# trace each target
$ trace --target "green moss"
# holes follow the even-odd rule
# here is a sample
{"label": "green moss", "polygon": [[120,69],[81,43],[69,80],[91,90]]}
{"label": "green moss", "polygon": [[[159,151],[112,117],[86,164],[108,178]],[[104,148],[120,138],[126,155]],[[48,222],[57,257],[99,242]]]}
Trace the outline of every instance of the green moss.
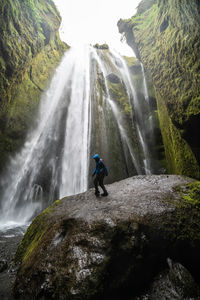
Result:
{"label": "green moss", "polygon": [[157,15],[158,11],[158,5],[157,3],[153,5],[149,11],[145,11],[144,14],[140,15],[138,14],[137,13],[135,17],[131,19],[129,24],[135,26],[137,26],[138,30],[143,30],[150,25],[156,15]]}
{"label": "green moss", "polygon": [[136,57],[132,57],[124,56],[125,61],[126,60],[128,67],[138,66],[139,62],[137,58]]}
{"label": "green moss", "polygon": [[125,33],[128,44],[132,46],[138,56],[142,61],[145,68],[151,75],[158,100],[158,106],[161,128],[168,164],[168,172],[182,174],[195,177],[200,179],[199,133],[197,129],[200,125],[199,121],[200,109],[200,78],[199,74],[200,64],[199,50],[200,46],[199,37],[199,5],[197,1],[193,2],[173,0],[161,1],[151,1],[143,0],[140,8],[137,14],[130,19],[121,21],[118,23],[120,31]]}
{"label": "green moss", "polygon": [[50,223],[50,219],[48,215],[53,212],[58,205],[59,205],[61,200],[57,200],[50,206],[44,210],[41,214],[36,217],[32,223],[28,228],[17,250],[15,257],[15,262],[19,262],[24,264],[39,244],[40,242],[43,238],[46,232],[51,228]]}
{"label": "green moss", "polygon": [[175,228],[176,228],[176,232],[179,232],[179,239],[182,240],[186,239],[191,241],[190,242],[192,243],[193,247],[195,247],[195,242],[199,243],[198,242],[200,239],[200,182],[196,181],[189,184],[185,186],[181,186],[177,187],[177,191],[179,192],[182,197],[183,200],[176,206],[178,206],[177,215],[177,221],[176,219],[177,224]]}
{"label": "green moss", "polygon": [[200,239],[200,182],[198,181],[182,186],[177,186],[175,189],[176,192],[178,192],[182,199],[182,200],[176,203],[177,210],[176,214],[176,218],[172,220],[168,219],[168,225],[166,224],[164,225],[168,226],[168,230],[173,237],[178,236],[178,240],[185,240],[189,241],[195,248],[195,242],[198,242]]}
{"label": "green moss", "polygon": [[0,161],[0,169],[2,169],[8,156],[19,149],[23,143],[28,129],[30,126],[35,115],[38,105],[42,90],[46,87],[52,75],[64,52],[69,47],[60,41],[58,31],[61,19],[55,6],[51,0],[43,1],[30,0],[28,1],[10,0],[6,1],[0,0],[0,25],[1,29],[0,44],[0,87],[1,91],[0,100],[0,134],[1,138],[0,149],[1,156]]}
{"label": "green moss", "polygon": [[125,87],[120,83],[114,83],[108,82],[109,92],[110,94],[112,99],[118,103],[120,107],[121,113],[125,115],[129,118],[132,119],[132,110],[130,102],[129,104],[128,96],[127,96]]}
{"label": "green moss", "polygon": [[185,191],[184,189],[183,195],[182,193],[184,199],[195,206],[196,208],[200,209],[200,182],[198,181],[196,182],[194,182],[187,185]]}
{"label": "green moss", "polygon": [[186,141],[182,138],[180,133],[178,129],[174,125],[171,120],[168,114],[167,109],[163,100],[161,96],[156,93],[156,97],[158,105],[158,110],[161,129],[163,140],[165,147],[165,151],[167,162],[167,168],[169,173],[180,174],[192,177],[200,178],[200,173],[198,163],[190,147]]}
{"label": "green moss", "polygon": [[109,48],[108,44],[104,44],[100,45],[97,43],[92,47],[102,50],[108,50]]}

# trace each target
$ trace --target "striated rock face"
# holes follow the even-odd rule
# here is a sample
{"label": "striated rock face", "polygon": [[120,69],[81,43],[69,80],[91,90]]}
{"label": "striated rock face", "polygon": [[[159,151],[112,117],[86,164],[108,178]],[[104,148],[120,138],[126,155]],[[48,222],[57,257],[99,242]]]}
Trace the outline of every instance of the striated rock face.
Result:
{"label": "striated rock face", "polygon": [[44,0],[29,0],[25,1],[15,0],[6,1],[0,0],[0,25],[1,29],[0,42],[0,87],[1,91],[0,100],[0,151],[1,155],[0,164],[0,169],[5,161],[6,155],[16,150],[22,143],[28,127],[33,117],[38,104],[41,93],[51,76],[53,71],[60,60],[62,55],[68,46],[60,41],[58,31],[61,20],[60,16],[52,0],[42,1]]}
{"label": "striated rock face", "polygon": [[[137,176],[109,185],[108,186],[109,197],[95,198],[93,189],[78,195],[68,197],[56,202],[40,214],[29,227],[16,253],[16,261],[20,265],[14,287],[14,295],[20,299],[133,299],[138,295],[142,295],[151,282],[156,278],[149,293],[159,295],[155,285],[158,280],[156,276],[167,267],[167,258],[169,257],[183,264],[198,280],[200,276],[199,267],[200,260],[199,256],[200,244],[199,200],[200,183],[186,177],[171,175],[161,175],[159,176]],[[175,282],[180,282],[180,278],[184,273],[178,265],[169,274],[165,272],[162,276],[174,286]],[[196,288],[184,289],[186,297],[197,296],[198,292]],[[159,284],[163,286],[163,281],[160,276]],[[196,286],[191,279],[190,287]]]}
{"label": "striated rock face", "polygon": [[198,0],[191,1],[165,0],[167,1],[155,0],[150,1],[144,0],[139,5],[137,14],[130,19],[126,20],[120,20],[118,23],[119,31],[124,34],[128,43],[133,49],[138,57],[143,63],[147,71],[151,74],[155,90],[161,129],[164,143],[169,173],[177,173],[199,178],[200,176],[199,168],[200,164],[200,144],[198,129],[200,125],[200,59],[199,55],[200,47],[199,33],[200,27],[200,5]]}

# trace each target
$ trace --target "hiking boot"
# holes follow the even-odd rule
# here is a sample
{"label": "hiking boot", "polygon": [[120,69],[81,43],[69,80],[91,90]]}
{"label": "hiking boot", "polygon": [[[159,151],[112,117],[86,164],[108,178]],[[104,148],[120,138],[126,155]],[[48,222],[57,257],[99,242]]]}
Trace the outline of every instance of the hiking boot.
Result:
{"label": "hiking boot", "polygon": [[100,196],[100,192],[99,191],[95,191],[95,195],[98,196]]}
{"label": "hiking boot", "polygon": [[108,196],[108,192],[107,191],[103,193],[100,195],[105,197],[106,196]]}

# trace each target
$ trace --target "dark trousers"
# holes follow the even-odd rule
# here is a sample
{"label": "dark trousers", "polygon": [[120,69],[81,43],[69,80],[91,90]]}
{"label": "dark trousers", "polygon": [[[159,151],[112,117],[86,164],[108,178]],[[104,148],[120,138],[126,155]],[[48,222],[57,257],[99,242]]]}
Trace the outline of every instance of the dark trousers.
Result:
{"label": "dark trousers", "polygon": [[99,185],[102,189],[104,193],[107,193],[107,191],[103,183],[103,182],[105,175],[103,174],[101,175],[96,175],[95,180],[94,178],[95,193],[99,193],[98,186]]}

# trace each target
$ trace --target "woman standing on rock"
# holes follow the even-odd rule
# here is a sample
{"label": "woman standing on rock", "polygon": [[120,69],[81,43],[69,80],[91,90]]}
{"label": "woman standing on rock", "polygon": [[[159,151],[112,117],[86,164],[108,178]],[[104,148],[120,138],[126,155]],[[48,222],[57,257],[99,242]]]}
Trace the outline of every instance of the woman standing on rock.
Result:
{"label": "woman standing on rock", "polygon": [[93,158],[96,162],[96,167],[92,175],[93,177],[96,173],[96,176],[94,180],[95,191],[95,195],[98,196],[100,195],[100,192],[98,188],[98,185],[102,188],[103,192],[101,195],[103,196],[107,196],[108,194],[108,193],[103,183],[104,177],[108,175],[108,171],[107,168],[103,162],[102,158],[101,160],[99,154],[95,154],[93,157]]}

